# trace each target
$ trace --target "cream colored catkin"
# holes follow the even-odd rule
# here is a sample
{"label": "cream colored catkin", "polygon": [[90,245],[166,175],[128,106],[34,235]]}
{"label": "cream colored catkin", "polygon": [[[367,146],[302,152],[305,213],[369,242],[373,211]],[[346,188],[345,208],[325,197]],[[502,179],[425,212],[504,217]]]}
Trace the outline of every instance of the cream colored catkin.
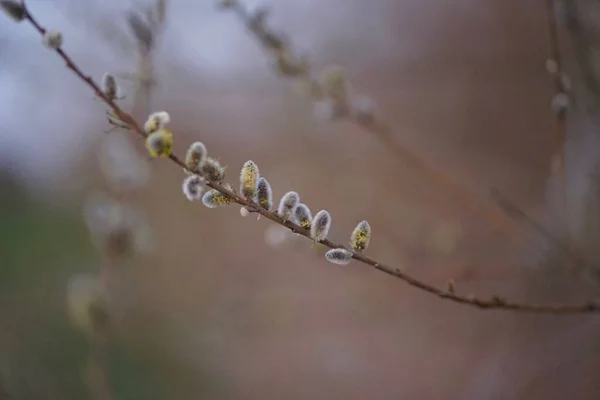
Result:
{"label": "cream colored catkin", "polygon": [[329,250],[325,253],[325,257],[329,262],[340,265],[345,265],[349,264],[352,259],[353,253],[343,248],[337,248]]}
{"label": "cream colored catkin", "polygon": [[331,217],[328,211],[324,210],[320,210],[314,217],[311,223],[311,229],[310,233],[312,238],[316,241],[321,241],[326,239],[330,229],[331,225]]}
{"label": "cream colored catkin", "polygon": [[273,204],[273,200],[272,191],[271,187],[269,183],[264,177],[260,177],[258,181],[257,188],[257,201],[260,206],[264,209],[268,211],[272,208]]}
{"label": "cream colored catkin", "polygon": [[182,190],[184,194],[189,201],[197,201],[201,200],[203,195],[203,191],[205,187],[203,180],[200,176],[196,175],[188,175],[184,180],[182,186]]}
{"label": "cream colored catkin", "polygon": [[281,199],[278,207],[277,214],[285,221],[292,220],[294,213],[295,209],[299,203],[300,197],[298,193],[293,191],[288,191]]}
{"label": "cream colored catkin", "polygon": [[221,166],[218,160],[210,157],[206,157],[204,161],[200,167],[200,171],[205,178],[210,181],[219,183],[223,181],[225,177],[225,167]]}
{"label": "cream colored catkin", "polygon": [[194,172],[200,172],[200,166],[205,160],[207,156],[207,150],[205,145],[202,142],[198,141],[191,144],[188,149],[186,153],[185,162],[187,169]]}
{"label": "cream colored catkin", "polygon": [[298,225],[305,229],[310,229],[311,226],[312,216],[311,212],[308,206],[302,203],[297,205],[294,211],[294,222]]}

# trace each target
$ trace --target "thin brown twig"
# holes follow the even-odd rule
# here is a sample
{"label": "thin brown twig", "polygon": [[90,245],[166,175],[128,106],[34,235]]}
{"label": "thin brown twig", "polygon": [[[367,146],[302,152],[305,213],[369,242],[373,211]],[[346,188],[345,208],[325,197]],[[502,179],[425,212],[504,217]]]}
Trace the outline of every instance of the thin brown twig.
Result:
{"label": "thin brown twig", "polygon": [[[600,312],[600,302],[594,301],[589,301],[582,304],[568,305],[559,304],[555,305],[542,305],[516,302],[510,301],[498,296],[493,296],[489,299],[484,299],[469,295],[463,296],[454,293],[454,290],[445,290],[434,287],[403,272],[399,269],[379,262],[361,253],[352,251],[352,258],[369,266],[401,280],[413,287],[446,300],[481,309],[490,309],[509,310],[521,312],[544,313],[562,315]],[[91,88],[99,98],[105,102],[121,120],[129,125],[132,132],[144,138],[148,136],[131,115],[121,109],[116,103],[106,96],[92,78],[86,75],[78,68],[74,62],[62,49],[58,48],[56,52],[64,61],[67,68],[71,70]],[[290,221],[283,220],[275,213],[264,209],[252,201],[242,197],[221,185],[213,182],[207,182],[208,186],[231,198],[236,203],[245,207],[252,212],[256,212],[265,218],[270,220],[289,229],[293,232],[312,240],[309,231]],[[40,34],[44,35],[46,31],[35,19],[30,12],[26,10],[26,20],[30,22]],[[344,248],[350,251],[347,247],[329,240],[323,240],[318,242],[331,249]],[[187,170],[186,164],[175,155],[171,154],[168,158],[177,165]]]}
{"label": "thin brown twig", "polygon": [[555,246],[570,260],[574,267],[582,267],[584,263],[583,259],[571,249],[571,247],[545,227],[543,225],[536,221],[524,211],[505,197],[494,187],[491,192],[492,196],[503,210],[504,209],[508,215],[532,228],[535,231],[542,236],[546,238]]}
{"label": "thin brown twig", "polygon": [[150,9],[146,10],[146,20],[140,20],[132,17],[138,14],[130,13],[128,22],[136,40],[137,48],[136,68],[132,75],[134,87],[134,93],[133,110],[131,114],[136,117],[140,114],[148,114],[148,109],[152,103],[152,97],[156,84],[156,77],[154,65],[154,59],[155,51],[163,31],[166,18],[167,0],[156,0],[155,4]]}
{"label": "thin brown twig", "polygon": [[515,237],[522,238],[523,230],[518,228],[501,210],[490,206],[478,196],[468,188],[452,179],[450,175],[439,170],[434,167],[424,159],[397,142],[393,137],[391,129],[387,126],[381,123],[374,123],[366,124],[358,120],[353,121],[371,134],[375,136],[383,143],[394,151],[403,160],[422,173],[428,176],[430,181],[452,193],[455,197],[460,199],[467,203],[490,222],[492,226],[498,229],[505,229],[511,233]]}
{"label": "thin brown twig", "polygon": [[[562,107],[556,110],[555,123],[555,148],[551,162],[551,174],[555,176],[557,181],[559,215],[563,228],[567,228],[566,223],[566,208],[567,204],[566,193],[566,123],[567,107]],[[546,15],[548,27],[548,34],[550,58],[556,70],[553,74],[553,79],[555,96],[562,95],[566,95],[566,90],[563,78],[562,61],[561,57],[558,33],[558,26],[556,14],[556,5],[555,0],[546,0],[545,5]]]}

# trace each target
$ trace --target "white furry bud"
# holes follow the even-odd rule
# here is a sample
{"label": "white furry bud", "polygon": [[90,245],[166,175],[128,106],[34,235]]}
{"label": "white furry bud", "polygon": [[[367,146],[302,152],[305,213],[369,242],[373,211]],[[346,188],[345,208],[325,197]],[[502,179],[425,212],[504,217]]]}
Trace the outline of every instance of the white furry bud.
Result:
{"label": "white furry bud", "polygon": [[0,8],[12,19],[16,22],[20,22],[26,18],[27,14],[25,6],[22,0],[21,1],[17,0],[0,0]]}
{"label": "white furry bud", "polygon": [[298,225],[305,229],[310,229],[312,220],[312,215],[310,209],[305,204],[299,203],[294,211],[294,222]]}
{"label": "white furry bud", "polygon": [[102,76],[101,83],[101,88],[102,92],[106,95],[106,97],[113,101],[119,97],[119,90],[120,90],[115,77],[112,74],[106,73]]}
{"label": "white furry bud", "polygon": [[277,213],[284,221],[292,220],[295,209],[298,204],[300,200],[299,193],[291,191],[284,195],[281,199],[279,204]]}
{"label": "white furry bud", "polygon": [[340,265],[345,265],[349,264],[352,259],[353,253],[343,248],[338,248],[336,249],[331,249],[325,253],[325,257],[329,262]]}
{"label": "white furry bud", "polygon": [[207,154],[206,146],[201,142],[198,141],[191,144],[186,153],[185,163],[187,168],[191,171],[199,172],[199,168],[201,164],[205,161]]}
{"label": "white furry bud", "polygon": [[63,37],[61,33],[57,31],[53,30],[49,30],[44,34],[43,38],[43,42],[46,47],[52,50],[55,50],[61,47],[63,43]]}
{"label": "white furry bud", "polygon": [[263,177],[258,179],[257,188],[257,201],[259,205],[263,208],[268,211],[272,208],[273,204],[272,190],[270,185],[268,181]]}
{"label": "white furry bud", "polygon": [[189,201],[198,201],[202,199],[204,187],[205,187],[203,180],[200,176],[196,175],[188,175],[184,180],[182,186],[182,190],[184,194]]}
{"label": "white furry bud", "polygon": [[164,126],[170,122],[170,115],[165,111],[159,111],[161,112],[156,112],[150,115],[144,125],[144,129],[147,134],[153,133],[164,127]]}
{"label": "white furry bud", "polygon": [[331,217],[328,211],[324,210],[320,210],[315,216],[312,221],[311,226],[311,237],[316,241],[321,241],[326,239],[331,225]]}

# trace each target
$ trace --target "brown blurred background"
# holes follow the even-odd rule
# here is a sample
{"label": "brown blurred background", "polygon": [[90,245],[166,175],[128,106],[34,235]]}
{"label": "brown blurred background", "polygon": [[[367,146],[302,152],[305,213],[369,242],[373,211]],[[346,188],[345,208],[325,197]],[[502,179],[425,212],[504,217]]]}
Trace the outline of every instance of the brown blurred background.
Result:
{"label": "brown blurred background", "polygon": [[[153,160],[149,185],[125,198],[149,214],[157,242],[155,254],[127,264],[125,290],[133,298],[115,340],[126,348],[112,362],[117,398],[230,399],[529,399],[598,398],[598,323],[594,316],[553,317],[471,309],[421,293],[390,277],[355,262],[344,268],[328,264],[308,240],[291,240],[275,246],[266,237],[273,234],[268,221],[240,217],[237,206],[212,210],[186,200],[181,191],[182,170],[165,160]],[[369,255],[441,287],[452,278],[460,294],[495,295],[532,302],[573,302],[595,296],[594,283],[544,265],[552,246],[532,234],[524,245],[495,230],[473,210],[427,180],[372,135],[347,122],[317,121],[306,101],[272,71],[268,57],[232,14],[218,12],[213,4],[171,0],[166,29],[155,58],[156,83],[148,110],[168,110],[173,120],[176,153],[181,155],[192,141],[203,140],[209,152],[228,166],[228,181],[236,185],[238,167],[251,158],[273,185],[275,198],[295,189],[314,212],[325,208],[333,214],[332,239],[343,243],[356,223],[366,218],[374,229]],[[272,26],[286,31],[300,50],[308,52],[316,69],[333,64],[344,66],[355,89],[377,101],[381,119],[393,128],[393,138],[469,187],[494,207],[489,190],[494,187],[530,214],[549,224],[553,221],[548,205],[549,167],[554,145],[553,81],[544,68],[550,47],[545,6],[541,1],[509,1],[437,0],[309,1],[273,0]],[[62,108],[47,119],[50,132],[29,132],[18,148],[26,149],[38,136],[57,135],[52,148],[39,157],[74,156],[53,165],[54,175],[29,179],[29,170],[14,161],[4,162],[13,182],[4,184],[3,250],[7,274],[1,308],[2,382],[20,398],[88,398],[78,384],[78,366],[85,353],[84,340],[64,322],[64,288],[69,274],[97,268],[99,256],[88,242],[79,210],[90,191],[108,189],[95,157],[106,126],[101,108],[84,89],[63,90],[81,86],[42,48],[35,62],[62,83],[42,90],[41,96],[57,95]],[[72,25],[66,33],[87,35],[98,42],[98,52],[90,52],[83,43],[65,47],[96,77],[106,70],[129,70],[135,63],[127,37],[93,32],[93,19],[113,21],[111,14],[92,16],[66,1],[55,4],[53,14],[32,0],[32,11]],[[560,29],[567,65],[573,67],[566,30]],[[36,122],[11,121],[10,135]],[[572,150],[574,160],[587,154],[576,142]],[[4,24],[5,32],[26,30],[30,27]],[[21,38],[33,50],[38,43],[33,35]],[[54,182],[46,190],[39,180]],[[65,125],[71,112],[76,122]],[[123,103],[133,107],[131,95]],[[135,141],[143,156],[143,143]]]}

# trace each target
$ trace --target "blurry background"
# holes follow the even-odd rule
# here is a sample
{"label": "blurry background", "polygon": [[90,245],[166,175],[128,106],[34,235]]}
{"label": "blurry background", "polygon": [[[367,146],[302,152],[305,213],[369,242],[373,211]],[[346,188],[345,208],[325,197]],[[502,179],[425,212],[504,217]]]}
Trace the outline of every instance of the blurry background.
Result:
{"label": "blurry background", "polygon": [[[355,262],[344,268],[328,264],[308,240],[282,239],[268,221],[240,217],[237,206],[212,210],[186,200],[181,192],[182,170],[164,160],[149,162],[149,184],[123,198],[146,213],[154,231],[155,253],[138,257],[125,266],[127,307],[110,348],[110,376],[116,399],[353,399],[376,398],[536,399],[597,398],[600,365],[597,317],[525,315],[465,308],[418,292],[403,283]],[[213,1],[168,0],[166,25],[153,54],[155,86],[140,108],[130,81],[120,80],[126,99],[121,103],[143,120],[149,111],[168,110],[173,120],[176,153],[181,155],[192,141],[203,140],[210,154],[229,167],[229,181],[236,186],[238,168],[248,159],[254,160],[271,183],[276,197],[295,189],[314,212],[324,208],[333,213],[332,239],[342,243],[359,220],[368,219],[375,233],[368,254],[439,286],[454,278],[460,294],[495,295],[534,302],[574,302],[596,296],[595,282],[549,266],[552,247],[538,237],[520,245],[492,228],[473,211],[432,184],[371,135],[351,123],[320,121],[313,117],[311,105],[273,71],[269,58],[232,13],[218,11]],[[493,203],[488,191],[494,187],[536,218],[551,224],[549,167],[554,145],[553,80],[544,67],[549,54],[548,23],[543,1],[406,0],[324,1],[273,0],[270,26],[285,31],[300,51],[309,53],[315,69],[334,64],[343,66],[356,89],[377,102],[381,118],[393,128],[394,138]],[[44,47],[38,34],[27,24],[18,25],[0,18],[0,256],[0,389],[17,399],[78,399],[90,397],[80,375],[87,353],[86,337],[70,326],[66,314],[66,286],[71,274],[98,270],[101,258],[87,232],[82,211],[89,194],[111,189],[101,168],[103,151],[108,127],[102,103]],[[125,12],[146,6],[143,2],[86,0],[27,1],[42,25],[62,31],[66,50],[96,80],[108,71],[123,75],[136,71],[136,43],[126,22]],[[569,172],[573,227],[590,218],[582,209],[596,144],[584,95],[570,116]],[[576,54],[561,27],[565,58],[577,94]],[[583,235],[590,250],[598,236]],[[144,161],[143,142],[132,142]]]}

